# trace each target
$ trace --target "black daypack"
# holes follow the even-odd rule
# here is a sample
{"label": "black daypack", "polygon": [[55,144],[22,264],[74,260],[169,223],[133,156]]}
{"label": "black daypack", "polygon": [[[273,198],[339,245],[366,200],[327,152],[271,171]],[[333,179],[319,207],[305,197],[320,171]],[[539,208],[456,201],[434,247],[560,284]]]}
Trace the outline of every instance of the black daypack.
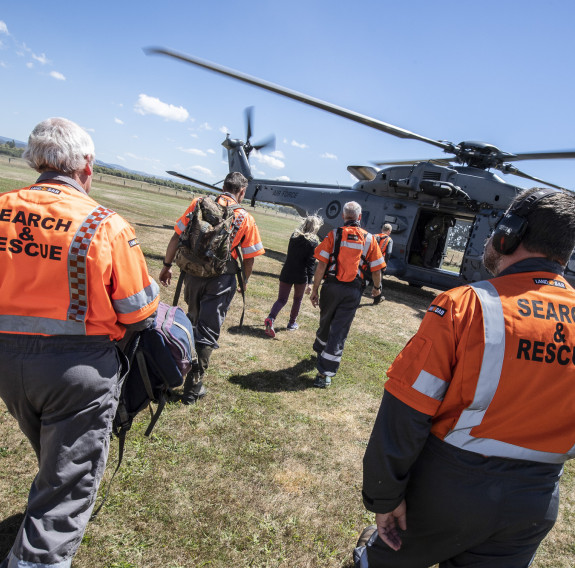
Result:
{"label": "black daypack", "polygon": [[[197,359],[194,343],[192,325],[185,312],[179,307],[160,302],[153,325],[134,334],[125,350],[125,354],[129,362],[129,369],[122,382],[118,405],[112,426],[112,432],[119,438],[118,463],[109,483],[107,491],[100,504],[93,513],[91,518],[95,517],[106,501],[114,477],[122,463],[126,434],[131,428],[134,418],[146,408],[150,409],[150,422],[145,432],[145,437],[150,435],[167,401],[174,397],[174,389],[182,385],[185,377],[192,367],[192,362]],[[157,405],[156,410],[152,410],[152,404]]]}
{"label": "black daypack", "polygon": [[228,270],[231,259],[232,243],[243,217],[239,219],[239,223],[235,223],[234,210],[243,209],[239,204],[223,205],[217,203],[216,199],[210,196],[198,198],[194,211],[188,214],[189,221],[185,229],[181,234],[175,260],[180,270],[201,277],[211,277],[223,274]]}

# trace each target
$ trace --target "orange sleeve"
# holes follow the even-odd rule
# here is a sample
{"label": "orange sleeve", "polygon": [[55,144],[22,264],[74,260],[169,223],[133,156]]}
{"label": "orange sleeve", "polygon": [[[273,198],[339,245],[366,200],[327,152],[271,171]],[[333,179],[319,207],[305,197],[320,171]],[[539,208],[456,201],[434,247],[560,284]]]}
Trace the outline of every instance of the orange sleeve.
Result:
{"label": "orange sleeve", "polygon": [[177,221],[174,227],[175,232],[179,235],[183,232],[189,221],[188,215],[194,211],[197,202],[199,198],[197,197],[192,200],[192,201],[184,213]]}
{"label": "orange sleeve", "polygon": [[115,236],[111,242],[112,264],[112,273],[110,297],[119,322],[123,324],[129,324],[141,321],[154,314],[159,302],[159,287],[149,274],[144,257],[132,227],[127,224]]}
{"label": "orange sleeve", "polygon": [[384,259],[383,255],[375,236],[372,235],[372,238],[369,250],[368,249],[367,260],[369,264],[370,270],[372,272],[386,268],[386,263]]}
{"label": "orange sleeve", "polygon": [[314,258],[324,263],[328,264],[330,256],[333,251],[334,246],[333,239],[333,233],[334,232],[330,231],[320,244],[315,248],[314,254]]}
{"label": "orange sleeve", "polygon": [[416,410],[431,416],[435,415],[441,404],[452,378],[452,370],[455,365],[457,347],[454,302],[447,292],[437,297],[429,307],[418,331],[399,354],[387,372],[388,379],[384,388],[403,402]]}
{"label": "orange sleeve", "polygon": [[258,229],[253,216],[246,212],[246,216],[235,238],[232,246],[234,247],[233,255],[238,255],[235,251],[235,247],[240,246],[242,253],[244,259],[253,258],[260,255],[263,255],[265,252]]}

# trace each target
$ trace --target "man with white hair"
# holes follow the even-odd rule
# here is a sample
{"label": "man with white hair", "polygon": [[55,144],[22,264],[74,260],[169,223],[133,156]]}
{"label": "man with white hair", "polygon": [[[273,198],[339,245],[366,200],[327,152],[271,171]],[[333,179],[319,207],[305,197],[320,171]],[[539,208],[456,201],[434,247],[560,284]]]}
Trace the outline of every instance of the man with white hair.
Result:
{"label": "man with white hair", "polygon": [[18,535],[1,568],[69,568],[87,525],[106,463],[112,426],[122,378],[128,363],[116,345],[128,330],[144,329],[152,322],[159,300],[159,287],[149,276],[143,254],[131,226],[119,215],[90,198],[95,147],[89,135],[75,123],[63,118],[50,118],[35,126],[23,156],[41,175],[34,185],[0,194],[0,396],[35,450],[39,469],[30,489],[27,508]]}
{"label": "man with white hair", "polygon": [[[340,364],[345,342],[358,307],[360,303],[366,275],[371,273],[373,281],[372,297],[377,298],[381,293],[381,269],[386,265],[375,237],[360,227],[362,207],[354,201],[345,204],[343,208],[344,226],[330,232],[315,250],[314,256],[319,262],[315,273],[313,287],[310,298],[313,305],[320,308],[320,322],[313,348],[317,355],[317,374],[313,385],[318,388],[330,387],[332,378],[336,373]],[[320,295],[318,287],[324,279]]]}

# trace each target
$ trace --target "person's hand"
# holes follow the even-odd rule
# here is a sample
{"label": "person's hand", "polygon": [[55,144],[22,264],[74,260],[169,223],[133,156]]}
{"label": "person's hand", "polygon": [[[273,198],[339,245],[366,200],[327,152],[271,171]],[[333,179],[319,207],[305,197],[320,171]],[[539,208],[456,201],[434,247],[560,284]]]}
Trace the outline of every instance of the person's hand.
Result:
{"label": "person's hand", "polygon": [[381,288],[378,288],[372,287],[371,295],[374,299],[375,298],[381,295],[382,291],[381,292]]}
{"label": "person's hand", "polygon": [[310,295],[312,288],[311,284],[307,284],[304,292],[306,295]]}
{"label": "person's hand", "polygon": [[393,511],[387,513],[376,513],[376,522],[379,538],[395,551],[400,550],[402,542],[398,531],[398,527],[402,530],[406,530],[406,503],[404,499]]}
{"label": "person's hand", "polygon": [[310,300],[312,304],[314,307],[318,307],[319,303],[319,295],[317,290],[313,289],[311,292],[310,296]]}
{"label": "person's hand", "polygon": [[162,284],[162,285],[167,286],[170,284],[172,275],[172,269],[169,267],[163,266],[160,272],[159,279]]}
{"label": "person's hand", "polygon": [[[243,292],[245,293],[247,290],[247,281],[243,282]],[[238,282],[237,291],[238,293],[242,293],[242,287]]]}

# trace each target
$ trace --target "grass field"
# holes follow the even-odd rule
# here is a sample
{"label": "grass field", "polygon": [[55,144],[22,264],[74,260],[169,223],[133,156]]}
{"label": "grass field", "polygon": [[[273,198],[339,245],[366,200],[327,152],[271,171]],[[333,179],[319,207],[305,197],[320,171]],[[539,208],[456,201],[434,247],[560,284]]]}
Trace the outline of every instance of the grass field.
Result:
{"label": "grass field", "polygon": [[[285,332],[289,303],[277,319],[278,335],[273,341],[263,334],[263,322],[277,294],[277,279],[296,218],[247,207],[257,219],[267,254],[257,258],[247,295],[245,325],[240,333],[241,295],[234,298],[221,338],[221,348],[214,353],[206,382],[209,395],[193,408],[174,404],[166,408],[150,439],[143,436],[148,419],[142,412],[128,436],[124,460],[104,509],[88,527],[73,566],[77,568],[166,568],[211,567],[259,568],[352,567],[351,553],[361,529],[374,520],[361,503],[362,458],[381,397],[387,367],[416,329],[436,291],[411,288],[389,277],[383,282],[386,301],[375,307],[366,296],[358,311],[347,342],[342,365],[330,391],[311,388],[315,372],[311,350],[319,314],[305,297],[297,332]],[[191,197],[167,189],[105,178],[94,181],[92,197],[122,214],[134,226],[153,277],[157,280],[165,248],[175,224]],[[36,470],[35,455],[0,401],[0,559],[7,550],[26,504],[28,490]],[[541,548],[534,563],[534,568],[572,568],[575,564],[573,524],[573,467],[568,463],[563,482],[563,499],[559,522]],[[0,158],[0,192],[33,182],[37,174],[19,162]],[[109,480],[117,459],[117,442],[113,442],[104,482]],[[176,282],[162,290],[162,299],[171,304]]]}

